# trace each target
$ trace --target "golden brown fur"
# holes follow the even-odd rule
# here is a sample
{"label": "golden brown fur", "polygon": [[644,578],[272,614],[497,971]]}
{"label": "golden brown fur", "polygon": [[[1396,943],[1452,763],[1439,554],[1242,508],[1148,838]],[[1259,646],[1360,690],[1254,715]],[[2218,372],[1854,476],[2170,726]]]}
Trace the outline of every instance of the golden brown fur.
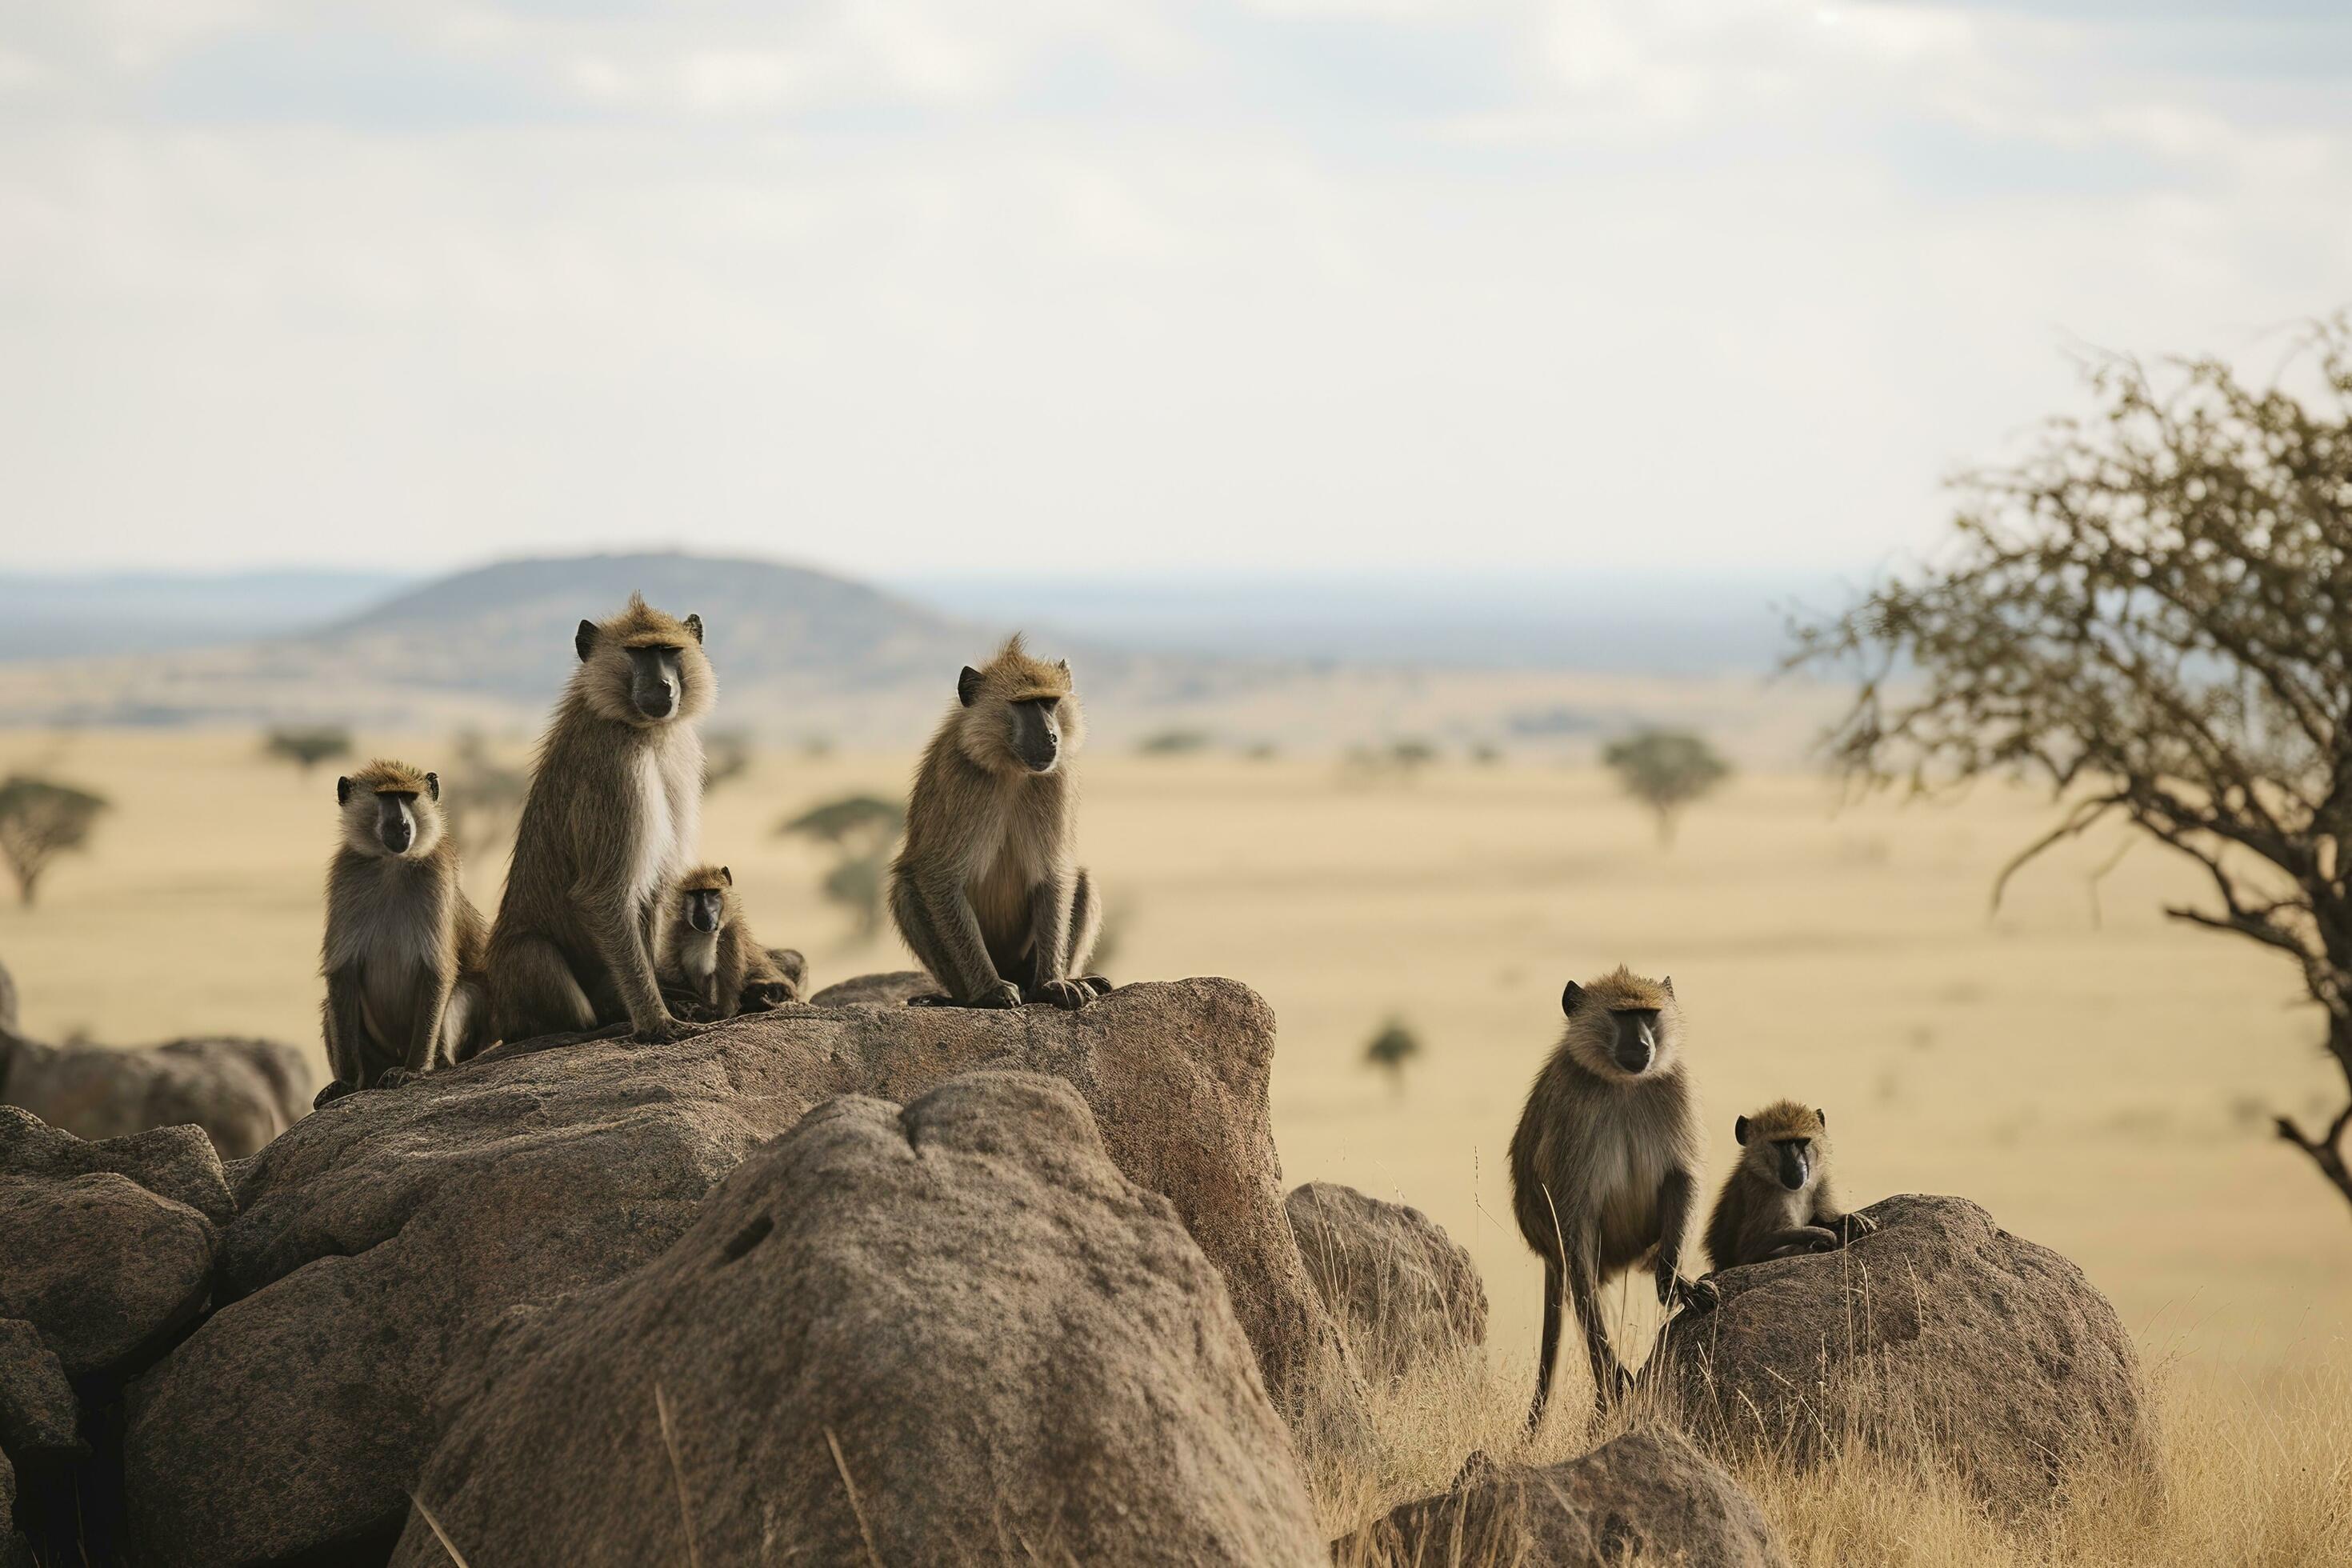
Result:
{"label": "golden brown fur", "polygon": [[1683,1024],[1669,980],[1652,982],[1622,967],[1585,985],[1569,984],[1562,997],[1567,1028],[1532,1086],[1510,1147],[1515,1215],[1524,1238],[1546,1263],[1546,1300],[1537,1385],[1529,1426],[1540,1420],[1555,1368],[1564,1289],[1579,1317],[1599,1398],[1611,1404],[1630,1386],[1630,1376],[1611,1349],[1599,1310],[1601,1286],[1646,1258],[1653,1259],[1659,1296],[1702,1310],[1713,1304],[1713,1289],[1683,1279],[1678,1268],[1702,1152],[1702,1142],[1682,1050]]}
{"label": "golden brown fur", "polygon": [[704,760],[697,723],[716,700],[716,679],[703,652],[699,617],[675,619],[633,596],[623,614],[601,623],[581,622],[574,644],[580,658],[541,745],[488,952],[491,1028],[503,1040],[592,1028],[625,1021],[641,1037],[662,1041],[686,1032],[663,1004],[653,953],[656,914],[666,889],[689,861],[698,831]]}
{"label": "golden brown fur", "polygon": [[[380,759],[337,781],[342,838],[328,871],[322,966],[328,991],[322,1012],[326,1052],[334,1078],[321,1098],[354,1089],[397,1085],[411,1077],[465,1059],[481,1047],[487,1022],[482,977],[488,937],[483,918],[459,886],[457,848],[440,807],[437,775]],[[411,836],[396,846],[386,834]]]}
{"label": "golden brown fur", "polygon": [[[724,1021],[743,1011],[765,1011],[799,1000],[806,966],[795,951],[765,949],[750,931],[728,866],[706,863],[678,878],[665,909],[657,947],[659,980],[666,998],[687,1008],[698,1021]],[[709,895],[718,903],[715,930],[698,930],[690,915],[690,901],[695,894]]]}
{"label": "golden brown fur", "polygon": [[1049,664],[1028,656],[1016,634],[983,670],[965,667],[959,680],[959,703],[941,722],[923,754],[909,803],[906,841],[892,868],[889,906],[899,932],[947,994],[926,1001],[996,1007],[1041,1001],[1075,1008],[1108,990],[1108,981],[1084,973],[1100,927],[1100,907],[1088,876],[1074,860],[1074,784],[1067,761],[1083,741],[1083,717],[1066,662]]}
{"label": "golden brown fur", "polygon": [[1706,1229],[1707,1251],[1715,1270],[1807,1252],[1832,1250],[1876,1228],[1865,1215],[1843,1214],[1835,1202],[1830,1181],[1830,1150],[1824,1113],[1785,1099],[1737,1121],[1735,1131],[1743,1153],[1721,1188]]}

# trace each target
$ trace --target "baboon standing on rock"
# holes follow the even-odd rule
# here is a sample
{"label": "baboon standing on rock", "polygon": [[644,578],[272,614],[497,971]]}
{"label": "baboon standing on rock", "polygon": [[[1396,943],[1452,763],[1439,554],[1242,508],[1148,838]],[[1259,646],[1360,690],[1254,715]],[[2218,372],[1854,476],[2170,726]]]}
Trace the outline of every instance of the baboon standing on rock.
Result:
{"label": "baboon standing on rock", "polygon": [[1600,1288],[1646,1257],[1653,1260],[1659,1300],[1705,1311],[1718,1300],[1713,1286],[1683,1279],[1678,1266],[1693,1205],[1703,1143],[1681,1051],[1682,1022],[1669,979],[1654,982],[1621,968],[1585,985],[1569,983],[1562,996],[1567,1030],[1536,1079],[1510,1146],[1515,1215],[1527,1243],[1545,1260],[1546,1289],[1538,1383],[1528,1417],[1530,1429],[1540,1423],[1555,1367],[1564,1288],[1582,1328],[1598,1398],[1606,1408],[1630,1390],[1633,1378],[1612,1350],[1600,1311]]}
{"label": "baboon standing on rock", "polygon": [[909,802],[905,844],[892,866],[888,905],[904,941],[947,993],[917,1002],[1004,1008],[1038,1001],[1075,1009],[1110,989],[1107,978],[1086,973],[1102,917],[1088,875],[1074,859],[1074,784],[1066,760],[1082,742],[1083,720],[1066,661],[1048,664],[1027,656],[1016,633],[983,670],[964,667],[958,681],[959,706],[941,722],[924,753]]}
{"label": "baboon standing on rock", "polygon": [[698,833],[704,757],[696,721],[711,708],[717,691],[698,616],[676,620],[633,595],[623,614],[601,623],[581,621],[574,639],[578,663],[540,747],[488,956],[492,1031],[508,1041],[626,1021],[640,1037],[666,1042],[688,1031],[663,1003],[653,949],[657,906],[675,876],[688,865]]}
{"label": "baboon standing on rock", "polygon": [[435,1068],[466,1059],[483,1044],[486,1018],[481,980],[488,931],[482,917],[459,886],[457,851],[440,808],[438,775],[380,759],[337,781],[342,839],[329,868],[322,969],[327,984],[322,1031],[333,1080],[320,1092],[319,1104],[355,1089],[393,1087]]}

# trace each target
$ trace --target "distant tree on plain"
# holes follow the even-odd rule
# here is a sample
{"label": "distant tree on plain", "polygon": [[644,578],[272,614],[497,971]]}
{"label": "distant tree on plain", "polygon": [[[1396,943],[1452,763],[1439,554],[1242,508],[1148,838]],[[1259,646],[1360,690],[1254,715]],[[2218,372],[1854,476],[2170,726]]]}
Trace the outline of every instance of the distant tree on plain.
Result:
{"label": "distant tree on plain", "polygon": [[753,749],[749,732],[740,730],[724,730],[705,733],[704,792],[706,795],[748,773],[753,761]]}
{"label": "distant tree on plain", "polygon": [[485,739],[478,731],[461,732],[453,747],[453,766],[444,772],[441,805],[462,856],[469,858],[495,850],[512,836],[530,787],[526,771],[500,763],[491,755]]}
{"label": "distant tree on plain", "polygon": [[346,757],[352,753],[352,741],[349,730],[339,726],[318,725],[310,726],[282,726],[270,729],[265,736],[264,752],[269,756],[292,762],[306,775],[320,762]]}
{"label": "distant tree on plain", "polygon": [[1402,1094],[1404,1068],[1423,1052],[1416,1036],[1400,1020],[1392,1018],[1386,1022],[1367,1045],[1364,1054],[1365,1065],[1390,1073],[1393,1090]]}
{"label": "distant tree on plain", "polygon": [[2210,896],[2165,908],[2170,919],[2258,942],[2291,963],[2326,1019],[2325,1045],[2346,1081],[2347,1103],[2315,1136],[2282,1113],[2273,1128],[2352,1203],[2345,1136],[2352,1127],[2352,321],[2345,315],[2312,326],[2287,370],[2305,390],[2249,384],[2219,358],[2171,359],[2156,371],[2120,356],[2087,367],[2097,417],[2053,420],[2021,462],[1963,477],[1952,548],[1935,566],[1875,588],[1839,616],[1798,626],[1790,665],[1849,668],[1859,690],[1824,743],[1832,764],[1854,785],[1933,794],[1989,777],[2029,780],[2048,790],[2055,817],[1995,879],[1995,906],[2011,875],[2046,851],[2111,820],[2126,827],[2118,850],[2147,841],[2198,868]]}
{"label": "distant tree on plain", "polygon": [[819,895],[850,912],[858,939],[870,940],[881,932],[889,860],[905,824],[905,804],[882,796],[861,793],[822,803],[778,824],[778,835],[805,837],[835,849],[835,861],[819,879]]}
{"label": "distant tree on plain", "polygon": [[1170,756],[1192,754],[1206,750],[1211,745],[1212,738],[1206,731],[1195,729],[1169,729],[1146,736],[1138,745],[1139,753],[1149,756]]}
{"label": "distant tree on plain", "polygon": [[1616,774],[1622,790],[1654,812],[1661,846],[1671,846],[1681,811],[1717,788],[1730,774],[1731,768],[1701,736],[1688,732],[1651,728],[1612,743],[1602,752],[1602,763]]}
{"label": "distant tree on plain", "polygon": [[18,773],[0,782],[0,858],[5,858],[17,883],[21,905],[29,908],[35,904],[38,883],[55,857],[65,852],[85,849],[98,817],[110,806],[103,796],[47,779]]}

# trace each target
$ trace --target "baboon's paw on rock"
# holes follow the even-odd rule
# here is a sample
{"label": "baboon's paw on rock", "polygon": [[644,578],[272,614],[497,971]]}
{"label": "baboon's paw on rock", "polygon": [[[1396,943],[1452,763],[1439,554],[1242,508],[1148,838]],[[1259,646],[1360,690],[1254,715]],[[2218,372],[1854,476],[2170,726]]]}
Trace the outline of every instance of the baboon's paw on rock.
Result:
{"label": "baboon's paw on rock", "polygon": [[1339,1543],[1338,1561],[1405,1564],[1539,1563],[1551,1568],[1604,1568],[1625,1562],[1705,1564],[1709,1568],[1787,1568],[1787,1554],[1755,1501],[1717,1464],[1671,1428],[1644,1426],[1625,1434],[1571,1461],[1542,1468],[1485,1471],[1449,1493],[1404,1505],[1355,1538]]}
{"label": "baboon's paw on rock", "polygon": [[2112,1306],[2070,1259],[2000,1229],[1979,1205],[1957,1197],[1904,1194],[1866,1208],[1878,1230],[1842,1249],[1738,1268],[1713,1276],[1722,1301],[1712,1314],[1677,1317],[1662,1341],[1657,1363],[1702,1440],[1736,1449],[1759,1446],[1807,1465],[1854,1444],[1904,1457],[1925,1447],[1997,1510],[2012,1515],[2048,1500],[2072,1462],[2100,1456],[2144,1458],[2153,1442],[2135,1350]]}
{"label": "baboon's paw on rock", "polygon": [[215,1204],[224,1194],[218,1163],[207,1147],[199,1160],[189,1144],[204,1139],[191,1128],[90,1143],[43,1125],[19,1109],[0,1106],[0,1318],[28,1322],[70,1377],[109,1372],[157,1349],[200,1311],[208,1297],[218,1230],[205,1213],[178,1197]]}
{"label": "baboon's paw on rock", "polygon": [[1286,1215],[1310,1279],[1326,1306],[1340,1318],[1359,1364],[1391,1377],[1402,1375],[1418,1364],[1485,1345],[1488,1307],[1481,1279],[1468,1253],[1417,1208],[1382,1201],[1342,1184],[1315,1181],[1293,1189],[1285,1201]]}
{"label": "baboon's paw on rock", "polygon": [[511,1043],[393,1091],[354,1093],[322,1108],[234,1172],[238,1212],[224,1235],[218,1277],[226,1305],[131,1388],[123,1459],[131,1531],[154,1559],[176,1563],[243,1564],[389,1546],[431,1447],[482,1346],[561,1295],[621,1279],[676,1243],[713,1186],[761,1143],[791,1128],[815,1104],[840,1095],[873,1094],[901,1103],[982,1064],[1042,1070],[1071,1082],[1092,1112],[1112,1163],[1136,1184],[1162,1195],[1220,1275],[1276,1405],[1317,1435],[1360,1419],[1360,1393],[1285,1223],[1266,1103],[1274,1022],[1263,1001],[1235,982],[1195,980],[1130,987],[1080,1012],[837,1007],[754,1014],[667,1044],[577,1037]]}
{"label": "baboon's paw on rock", "polygon": [[[1132,1563],[1307,1563],[1327,1561],[1303,1479],[1218,1274],[1165,1199],[1123,1175],[1069,1081],[1027,1071],[980,1071],[944,1084],[905,1107],[859,1096],[831,1100],[735,1170],[668,1252],[624,1281],[554,1308],[501,1339],[418,1484],[418,1493],[470,1562],[507,1564],[772,1561],[924,1563],[1006,1560]],[[419,1567],[448,1561],[428,1524],[413,1518],[394,1563]]]}
{"label": "baboon's paw on rock", "polygon": [[51,1125],[89,1140],[109,1140],[147,1130],[190,1124],[204,1129],[224,1160],[253,1154],[309,1110],[320,1077],[310,1055],[278,1042],[237,1038],[189,1038],[140,1050],[98,1046],[53,1046],[12,1036],[0,1041],[0,1079],[5,1079],[7,1104],[23,1107]]}

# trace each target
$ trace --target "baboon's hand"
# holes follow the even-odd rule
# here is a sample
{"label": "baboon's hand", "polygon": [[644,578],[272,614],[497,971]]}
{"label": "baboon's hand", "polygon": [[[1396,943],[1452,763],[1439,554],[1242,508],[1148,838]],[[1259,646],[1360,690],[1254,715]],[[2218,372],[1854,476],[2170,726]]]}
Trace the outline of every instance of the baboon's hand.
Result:
{"label": "baboon's hand", "polygon": [[1087,988],[1096,998],[1108,995],[1115,987],[1107,976],[1097,973],[1076,977],[1076,983]]}
{"label": "baboon's hand", "polygon": [[1023,997],[1019,987],[1011,981],[999,980],[994,985],[984,990],[968,1005],[973,1007],[992,1009],[1017,1008],[1023,1005]]}
{"label": "baboon's hand", "polygon": [[352,1087],[339,1080],[330,1080],[318,1093],[313,1101],[313,1110],[320,1109],[331,1102],[352,1092]]}
{"label": "baboon's hand", "polygon": [[1679,1291],[1684,1310],[1695,1315],[1702,1315],[1712,1311],[1720,1304],[1721,1297],[1719,1288],[1707,1279],[1680,1282]]}
{"label": "baboon's hand", "polygon": [[1094,999],[1095,993],[1081,981],[1057,979],[1044,982],[1035,988],[1034,999],[1051,1004],[1066,1010],[1076,1010]]}
{"label": "baboon's hand", "polygon": [[797,1000],[789,984],[779,982],[761,982],[747,986],[740,999],[740,1005],[747,1010],[773,1010]]}
{"label": "baboon's hand", "polygon": [[706,1026],[665,1014],[660,1020],[636,1031],[636,1038],[650,1044],[672,1043],[701,1031]]}
{"label": "baboon's hand", "polygon": [[413,1081],[422,1076],[404,1067],[389,1068],[377,1078],[373,1087],[380,1089],[394,1089]]}
{"label": "baboon's hand", "polygon": [[1876,1221],[1859,1212],[1843,1215],[1839,1230],[1843,1240],[1849,1243],[1874,1233],[1879,1228]]}

